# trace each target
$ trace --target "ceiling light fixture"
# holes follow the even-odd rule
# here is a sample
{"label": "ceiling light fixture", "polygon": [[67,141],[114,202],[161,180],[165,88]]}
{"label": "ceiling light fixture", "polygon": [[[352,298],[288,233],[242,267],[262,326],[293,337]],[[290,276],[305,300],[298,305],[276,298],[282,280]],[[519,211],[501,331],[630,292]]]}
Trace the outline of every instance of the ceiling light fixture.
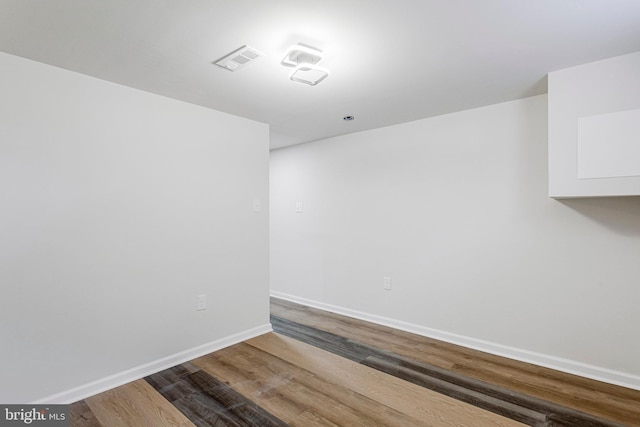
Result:
{"label": "ceiling light fixture", "polygon": [[285,56],[281,62],[282,65],[290,67],[295,67],[301,64],[316,64],[322,60],[322,53],[320,50],[303,45],[297,45],[289,48]]}
{"label": "ceiling light fixture", "polygon": [[290,80],[306,84],[311,86],[315,86],[324,80],[329,76],[329,70],[314,65],[308,64],[302,64],[298,65],[290,75]]}
{"label": "ceiling light fixture", "polygon": [[305,45],[297,45],[289,48],[285,56],[281,61],[281,65],[288,67],[296,67],[289,75],[290,80],[314,86],[325,80],[329,75],[329,70],[315,65],[323,59],[322,51]]}

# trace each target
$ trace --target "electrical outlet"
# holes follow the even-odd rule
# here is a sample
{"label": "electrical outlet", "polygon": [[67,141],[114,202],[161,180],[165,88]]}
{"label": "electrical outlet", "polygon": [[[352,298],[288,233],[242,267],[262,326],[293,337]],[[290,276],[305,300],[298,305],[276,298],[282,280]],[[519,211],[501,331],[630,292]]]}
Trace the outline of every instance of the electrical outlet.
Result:
{"label": "electrical outlet", "polygon": [[383,279],[383,286],[384,290],[391,290],[392,288],[392,281],[391,277],[389,277],[385,276]]}
{"label": "electrical outlet", "polygon": [[304,206],[303,202],[299,201],[297,201],[295,205],[295,212],[298,213],[304,213]]}
{"label": "electrical outlet", "polygon": [[197,311],[205,310],[206,308],[206,295],[202,294],[204,295],[198,295],[197,298]]}

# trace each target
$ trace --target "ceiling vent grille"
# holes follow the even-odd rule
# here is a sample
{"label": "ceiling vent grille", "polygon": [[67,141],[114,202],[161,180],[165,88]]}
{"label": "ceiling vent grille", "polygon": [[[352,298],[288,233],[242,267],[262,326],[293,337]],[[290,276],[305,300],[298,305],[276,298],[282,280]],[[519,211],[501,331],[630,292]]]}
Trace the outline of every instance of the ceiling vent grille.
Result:
{"label": "ceiling vent grille", "polygon": [[214,62],[214,64],[231,71],[235,71],[251,63],[264,55],[255,49],[245,45],[220,59]]}

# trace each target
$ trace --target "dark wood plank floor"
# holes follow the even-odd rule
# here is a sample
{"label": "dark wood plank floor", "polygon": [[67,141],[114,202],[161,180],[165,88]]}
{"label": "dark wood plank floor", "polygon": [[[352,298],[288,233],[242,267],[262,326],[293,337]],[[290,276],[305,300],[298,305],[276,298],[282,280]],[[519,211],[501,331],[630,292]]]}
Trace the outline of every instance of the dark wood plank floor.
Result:
{"label": "dark wood plank floor", "polygon": [[296,426],[517,426],[640,426],[640,392],[597,382],[502,358],[277,299],[272,299],[272,322],[275,332],[258,337],[75,403],[70,407],[72,426]]}
{"label": "dark wood plank floor", "polygon": [[629,426],[640,426],[640,391],[617,386],[489,354],[359,320],[273,298],[271,308],[273,316],[316,328],[361,343],[386,350],[413,360],[434,366],[481,381],[512,390],[516,392]]}

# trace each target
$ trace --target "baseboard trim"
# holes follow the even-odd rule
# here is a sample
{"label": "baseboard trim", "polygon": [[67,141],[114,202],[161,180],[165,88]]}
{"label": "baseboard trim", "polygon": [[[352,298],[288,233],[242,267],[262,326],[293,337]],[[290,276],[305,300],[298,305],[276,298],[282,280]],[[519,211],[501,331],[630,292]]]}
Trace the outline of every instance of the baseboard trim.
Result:
{"label": "baseboard trim", "polygon": [[507,346],[426,327],[402,321],[320,302],[275,291],[271,291],[271,296],[281,299],[381,325],[454,344],[496,355],[548,368],[567,373],[640,391],[640,376],[630,374],[580,362]]}
{"label": "baseboard trim", "polygon": [[245,331],[173,354],[104,378],[52,395],[36,400],[31,404],[69,404],[150,375],[207,354],[272,331],[272,327],[269,323]]}

